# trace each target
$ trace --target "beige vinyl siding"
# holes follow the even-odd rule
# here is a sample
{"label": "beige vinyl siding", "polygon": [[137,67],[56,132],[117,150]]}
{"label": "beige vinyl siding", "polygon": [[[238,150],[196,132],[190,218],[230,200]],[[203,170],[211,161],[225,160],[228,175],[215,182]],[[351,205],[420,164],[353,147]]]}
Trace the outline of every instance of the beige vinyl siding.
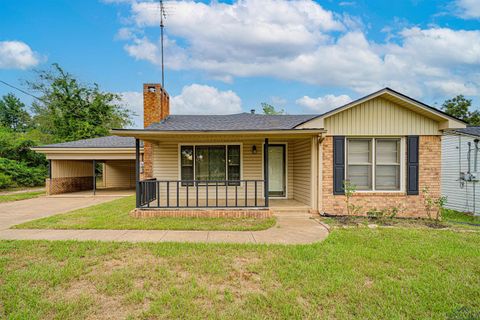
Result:
{"label": "beige vinyl siding", "polygon": [[[173,141],[165,142],[159,141],[153,142],[153,176],[159,180],[180,180],[179,155],[179,145],[206,144],[241,144],[242,148],[241,153],[241,180],[263,180],[263,139],[246,139],[232,140],[218,139],[206,141],[199,139],[189,142],[183,142]],[[294,150],[290,145],[294,141],[286,139],[282,140],[270,140],[270,144],[286,144],[287,148],[287,197],[293,200],[294,176],[294,170],[293,166],[294,158]],[[249,199],[253,199],[254,195],[254,182],[248,184],[247,190]],[[263,201],[263,183],[259,182],[257,185],[257,197]],[[245,199],[245,187],[243,183],[242,185],[237,187],[239,199]],[[235,198],[235,186],[229,186],[227,191],[229,199]],[[176,189],[175,182],[170,188],[170,200],[174,201]],[[206,187],[203,186],[199,188],[199,198],[205,199],[206,195]],[[215,198],[215,186],[211,186],[208,191],[210,200]],[[225,186],[219,186],[219,198],[225,199]],[[186,187],[180,187],[180,199],[186,199]],[[194,198],[195,188],[190,186],[189,191],[189,199]],[[166,186],[163,184],[159,192],[166,193]],[[256,154],[251,153],[253,145],[256,145],[257,150]],[[310,142],[310,138],[304,140]],[[230,205],[234,204],[229,202]]]}
{"label": "beige vinyl siding", "polygon": [[104,173],[103,171],[105,187],[110,188],[131,188],[135,187],[135,161],[129,160],[110,160],[104,162]]}
{"label": "beige vinyl siding", "polygon": [[438,122],[420,114],[382,98],[375,98],[351,108],[333,115],[324,119],[324,125],[328,135],[373,135],[377,136],[382,135],[440,135],[439,126]]}
{"label": "beige vinyl siding", "polygon": [[293,188],[293,197],[294,199],[307,205],[311,205],[311,181],[312,177],[311,168],[312,161],[311,160],[311,139],[304,139],[302,140],[298,140],[291,144],[292,145],[293,163],[293,180],[292,184]]}
{"label": "beige vinyl siding", "polygon": [[[190,143],[170,142],[158,142],[153,144],[153,159],[154,163],[153,170],[153,175],[159,180],[180,180],[179,155],[179,145],[187,145]],[[243,180],[262,180],[262,143],[260,139],[257,141],[243,141],[241,174]],[[222,201],[218,204],[221,206],[225,204],[226,193],[229,199],[234,199],[235,191],[235,186],[218,186],[218,198]],[[208,187],[208,193],[209,205],[215,205],[216,189],[213,185]],[[176,196],[176,182],[170,183],[170,205],[175,204]],[[179,196],[181,200],[181,205],[185,205],[186,193],[186,186],[180,186]],[[205,200],[207,191],[205,186],[199,186],[198,191],[200,202]],[[253,199],[255,194],[254,187],[254,182],[248,184],[247,193],[249,199]],[[189,193],[190,205],[195,205],[195,187],[189,187]],[[244,184],[237,187],[238,195],[238,199],[241,200],[245,198],[245,191]],[[260,202],[263,196],[263,183],[257,183],[257,197]],[[166,196],[167,189],[166,184],[162,184],[160,190],[162,201],[166,201]],[[257,147],[257,153],[253,155],[251,151],[254,143]],[[223,142],[226,144],[237,144],[237,142]],[[228,205],[233,206],[233,201],[230,201]],[[199,144],[202,142],[193,142],[190,144]],[[218,142],[206,142],[215,144]]]}
{"label": "beige vinyl siding", "polygon": [[52,160],[51,165],[51,172],[52,178],[78,177],[93,176],[93,161],[61,160]]}

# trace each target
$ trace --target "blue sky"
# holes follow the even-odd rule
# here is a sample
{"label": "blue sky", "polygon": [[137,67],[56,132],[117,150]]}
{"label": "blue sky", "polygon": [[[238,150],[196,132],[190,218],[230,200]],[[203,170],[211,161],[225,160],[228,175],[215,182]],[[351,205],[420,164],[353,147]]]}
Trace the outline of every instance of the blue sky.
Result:
{"label": "blue sky", "polygon": [[[285,109],[289,113],[319,113],[387,86],[433,105],[457,94],[464,94],[473,99],[477,106],[480,102],[480,0],[429,1],[425,0],[387,1],[301,1],[246,0],[242,1],[213,2],[167,1],[166,87],[172,98],[172,112],[177,113],[228,113],[259,108],[261,102],[268,102]],[[23,79],[32,79],[33,69],[44,68],[56,62],[83,81],[98,83],[102,89],[122,94],[127,105],[138,113],[137,124],[141,115],[141,83],[160,81],[158,45],[159,32],[157,3],[145,0],[61,1],[21,1],[5,0],[0,2],[0,79],[21,87]],[[0,84],[0,95],[13,90]],[[30,103],[28,96],[17,93],[25,102]]]}

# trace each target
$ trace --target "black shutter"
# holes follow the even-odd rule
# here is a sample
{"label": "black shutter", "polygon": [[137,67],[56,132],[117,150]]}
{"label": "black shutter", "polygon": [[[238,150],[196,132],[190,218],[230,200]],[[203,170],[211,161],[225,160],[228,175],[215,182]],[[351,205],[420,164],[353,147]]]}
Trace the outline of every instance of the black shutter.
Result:
{"label": "black shutter", "polygon": [[338,195],[344,195],[344,185],[343,185],[345,177],[345,136],[334,136],[333,139],[333,194]]}
{"label": "black shutter", "polygon": [[407,139],[407,195],[419,195],[419,136],[408,136]]}

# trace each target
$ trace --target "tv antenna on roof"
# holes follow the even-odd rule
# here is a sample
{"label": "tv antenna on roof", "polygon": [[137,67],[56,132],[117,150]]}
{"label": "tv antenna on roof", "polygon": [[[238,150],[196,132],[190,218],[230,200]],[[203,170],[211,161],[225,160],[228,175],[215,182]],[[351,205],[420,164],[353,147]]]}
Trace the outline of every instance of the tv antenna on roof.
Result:
{"label": "tv antenna on roof", "polygon": [[160,25],[161,33],[161,62],[162,82],[162,88],[166,88],[164,86],[164,36],[164,19],[166,19],[166,13],[164,4],[163,0],[159,0]]}

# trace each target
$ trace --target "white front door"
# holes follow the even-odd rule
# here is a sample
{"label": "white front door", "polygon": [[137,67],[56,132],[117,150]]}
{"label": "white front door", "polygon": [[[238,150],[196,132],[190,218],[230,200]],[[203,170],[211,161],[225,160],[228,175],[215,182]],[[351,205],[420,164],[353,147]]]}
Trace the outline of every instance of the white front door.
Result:
{"label": "white front door", "polygon": [[286,193],[285,182],[286,172],[285,157],[286,159],[285,150],[285,145],[269,145],[268,151],[269,179],[269,196],[273,196],[284,197]]}

